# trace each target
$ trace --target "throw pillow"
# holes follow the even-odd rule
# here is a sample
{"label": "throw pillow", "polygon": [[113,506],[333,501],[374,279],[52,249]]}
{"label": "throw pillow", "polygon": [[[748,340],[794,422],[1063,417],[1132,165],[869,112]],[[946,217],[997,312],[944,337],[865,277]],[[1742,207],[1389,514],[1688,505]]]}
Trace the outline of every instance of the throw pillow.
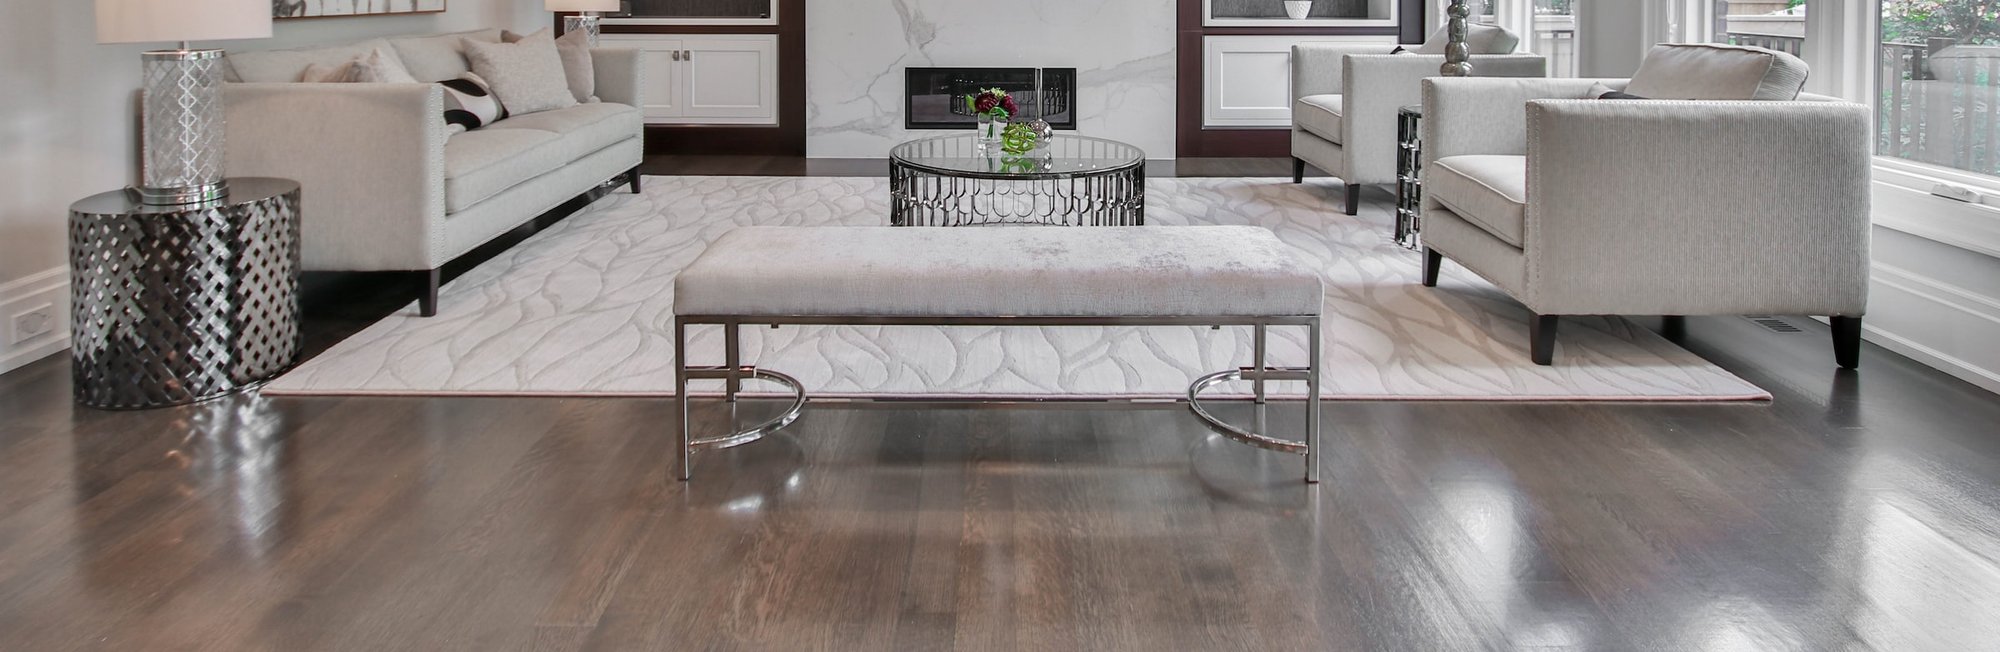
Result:
{"label": "throw pillow", "polygon": [[1696,100],[1770,100],[1789,101],[1797,98],[1809,74],[1808,66],[1796,56],[1767,49],[1716,44],[1662,44],[1654,47],[1647,55],[1628,85],[1627,92],[1654,98]]}
{"label": "throw pillow", "polygon": [[[1509,54],[1514,52],[1519,43],[1519,37],[1506,29],[1490,25],[1470,24],[1467,29],[1468,54]],[[1448,26],[1439,29],[1422,45],[1414,51],[1419,54],[1445,54],[1445,49],[1448,42]]]}
{"label": "throw pillow", "polygon": [[[595,72],[587,31],[573,30],[554,40],[563,66],[569,88],[578,103],[596,103],[601,101],[595,94]],[[525,36],[506,30],[501,36],[504,43],[516,43],[530,37],[539,36],[541,32]]]}
{"label": "throw pillow", "polygon": [[356,81],[355,74],[356,64],[352,61],[336,64],[309,63],[302,72],[299,82],[304,83],[346,83]]}
{"label": "throw pillow", "polygon": [[524,38],[516,43],[486,43],[467,39],[465,43],[467,58],[474,73],[488,82],[492,91],[509,114],[520,115],[570,107],[579,104],[568,85],[567,77],[553,39],[544,31]]}
{"label": "throw pillow", "polygon": [[456,131],[476,129],[509,116],[507,110],[494,95],[486,81],[475,73],[467,72],[454,79],[438,82],[444,88],[444,119]]}
{"label": "throw pillow", "polygon": [[1592,85],[1587,92],[1588,99],[1614,100],[1642,100],[1648,98],[1613,89],[1600,82]]}
{"label": "throw pillow", "polygon": [[363,83],[391,83],[414,84],[419,82],[405,67],[396,55],[383,48],[378,48],[358,58],[349,64],[352,69],[352,81]]}

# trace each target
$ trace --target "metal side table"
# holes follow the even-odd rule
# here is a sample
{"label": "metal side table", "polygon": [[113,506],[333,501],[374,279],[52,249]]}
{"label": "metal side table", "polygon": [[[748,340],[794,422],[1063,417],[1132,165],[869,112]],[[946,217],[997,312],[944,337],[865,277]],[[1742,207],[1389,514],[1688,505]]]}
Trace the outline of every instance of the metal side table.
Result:
{"label": "metal side table", "polygon": [[228,179],[229,196],[214,202],[176,206],[145,206],[130,190],[101,193],[71,206],[69,239],[72,292],[72,353],[75,399],[85,406],[110,409],[135,409],[181,405],[223,396],[261,383],[294,365],[302,344],[298,289],[300,270],[300,185],[294,181],[265,178]]}
{"label": "metal side table", "polygon": [[1421,123],[1424,109],[1419,105],[1401,107],[1398,114],[1397,190],[1396,216],[1394,236],[1396,243],[1410,249],[1420,249],[1422,194],[1421,169]]}

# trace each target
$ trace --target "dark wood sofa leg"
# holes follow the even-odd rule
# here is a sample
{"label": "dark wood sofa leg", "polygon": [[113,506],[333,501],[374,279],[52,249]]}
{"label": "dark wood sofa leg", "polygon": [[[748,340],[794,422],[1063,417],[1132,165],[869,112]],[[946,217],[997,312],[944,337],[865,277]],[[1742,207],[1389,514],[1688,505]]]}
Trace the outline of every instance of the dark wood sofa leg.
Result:
{"label": "dark wood sofa leg", "polygon": [[1853,317],[1831,316],[1830,322],[1836,358],[1839,367],[1846,369],[1857,369],[1863,337],[1862,317]]}
{"label": "dark wood sofa leg", "polygon": [[641,194],[642,190],[642,175],[639,168],[635,167],[626,173],[628,177],[630,189],[633,194]]}
{"label": "dark wood sofa leg", "polygon": [[432,269],[425,272],[419,272],[426,276],[426,286],[419,298],[420,308],[420,317],[432,317],[437,314],[438,298],[441,281],[441,269]]}
{"label": "dark wood sofa leg", "polygon": [[1677,341],[1684,339],[1686,335],[1687,320],[1685,316],[1673,315],[1662,316],[1662,323],[1661,334],[1668,339]]}
{"label": "dark wood sofa leg", "polygon": [[1358,210],[1360,201],[1361,187],[1359,184],[1350,184],[1346,184],[1346,196],[1345,213],[1350,216],[1358,215]]}
{"label": "dark wood sofa leg", "polygon": [[1531,358],[1535,364],[1543,366],[1552,366],[1560,317],[1553,315],[1537,315],[1531,316],[1530,328],[1531,346]]}
{"label": "dark wood sofa leg", "polygon": [[1425,247],[1423,268],[1422,283],[1425,287],[1436,287],[1438,283],[1441,267],[1444,257],[1441,253],[1429,247]]}
{"label": "dark wood sofa leg", "polygon": [[1298,184],[1303,182],[1306,163],[1301,159],[1295,157],[1292,159],[1293,169],[1293,183]]}

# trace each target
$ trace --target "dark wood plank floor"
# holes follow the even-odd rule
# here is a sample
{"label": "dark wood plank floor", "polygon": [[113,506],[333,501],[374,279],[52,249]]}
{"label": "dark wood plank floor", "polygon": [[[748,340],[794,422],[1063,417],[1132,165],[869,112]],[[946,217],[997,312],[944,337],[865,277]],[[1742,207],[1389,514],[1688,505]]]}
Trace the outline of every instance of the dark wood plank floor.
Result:
{"label": "dark wood plank floor", "polygon": [[[669,481],[671,404],[653,400],[414,398],[238,399],[171,411],[97,412],[70,405],[66,361],[52,358],[0,377],[0,650],[800,650],[1315,649],[1994,650],[2000,626],[2000,399],[1871,346],[1858,373],[1835,372],[1824,327],[1780,335],[1739,319],[1691,319],[1685,345],[1776,394],[1774,403],[1697,405],[1330,403],[1323,486],[1299,485],[1299,461],[1216,441],[1177,406],[818,404],[783,438],[705,457],[694,484]],[[396,280],[367,277],[319,282],[311,329],[322,344],[408,298]],[[664,161],[655,170],[709,169],[761,174],[842,173],[815,161]],[[1277,404],[1271,413],[1281,429],[1300,420],[1296,404]],[[722,411],[704,405],[699,427],[721,428]]]}

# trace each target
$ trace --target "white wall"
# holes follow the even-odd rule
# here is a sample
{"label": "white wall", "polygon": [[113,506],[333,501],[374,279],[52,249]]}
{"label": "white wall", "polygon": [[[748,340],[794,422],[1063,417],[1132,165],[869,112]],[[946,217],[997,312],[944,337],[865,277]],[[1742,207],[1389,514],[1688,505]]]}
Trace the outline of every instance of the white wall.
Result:
{"label": "white wall", "polygon": [[935,66],[1072,67],[1079,68],[1079,133],[1116,139],[1139,146],[1153,158],[1171,158],[1175,150],[1175,3],[1167,0],[1015,0],[1007,2],[977,2],[969,0],[815,0],[808,2],[808,155],[815,157],[885,157],[891,146],[913,136],[902,128],[904,67]]}
{"label": "white wall", "polygon": [[[135,106],[140,53],[146,46],[95,44],[94,3],[89,0],[6,0],[0,3],[0,87],[8,90],[0,95],[0,372],[20,363],[22,348],[5,337],[16,303],[50,294],[51,274],[66,265],[65,223],[68,204],[83,196],[132,184],[137,179]],[[233,50],[263,49],[360,39],[372,36],[471,29],[480,27],[537,28],[551,23],[539,0],[451,0],[448,13],[426,15],[305,19],[278,22],[273,39],[215,44]]]}

